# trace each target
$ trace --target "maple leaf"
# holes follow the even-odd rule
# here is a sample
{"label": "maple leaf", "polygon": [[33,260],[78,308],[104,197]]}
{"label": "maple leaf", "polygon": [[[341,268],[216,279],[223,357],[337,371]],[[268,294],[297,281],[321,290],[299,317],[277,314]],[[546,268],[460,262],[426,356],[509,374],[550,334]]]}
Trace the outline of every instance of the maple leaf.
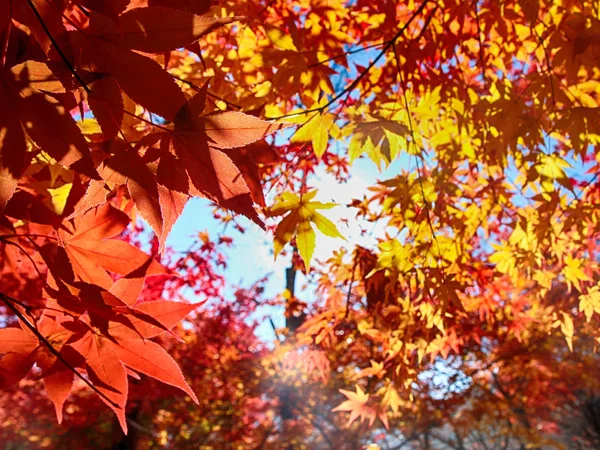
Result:
{"label": "maple leaf", "polygon": [[186,172],[190,181],[189,194],[196,196],[201,196],[209,198],[219,205],[248,217],[260,226],[264,226],[253,207],[249,189],[238,169],[227,155],[219,150],[208,147],[206,140],[199,140],[195,133],[180,132],[173,135],[162,134],[162,146],[175,153],[178,161],[171,163]]}
{"label": "maple leaf", "polygon": [[[83,48],[84,58],[72,65],[103,74],[110,82],[93,82],[90,91],[90,106],[106,134],[110,138],[120,126],[122,119],[123,104],[118,89],[123,89],[134,101],[165,118],[172,121],[180,108],[185,102],[185,97],[170,75],[161,69],[156,62],[133,51],[138,50],[153,53],[162,53],[191,44],[208,32],[238,18],[218,18],[205,15],[199,16],[180,10],[156,6],[130,9],[117,17],[111,17],[97,12],[98,8],[89,15],[89,34],[77,33],[70,33],[71,45],[76,48]],[[113,77],[106,77],[107,73]]]}
{"label": "maple leaf", "polygon": [[[72,169],[97,179],[98,175],[95,170],[88,146],[82,134],[67,110],[56,100],[46,93],[32,89],[20,89],[15,101],[16,107],[20,114],[21,120],[28,135],[36,144],[61,164]],[[25,62],[25,67],[16,66],[10,70],[14,75],[14,87],[19,88],[18,84],[27,80],[28,69]]]}
{"label": "maple leaf", "polygon": [[311,117],[294,135],[291,140],[291,142],[312,142],[312,147],[317,158],[321,158],[325,152],[327,148],[329,137],[328,125],[323,115],[319,113]]}
{"label": "maple leaf", "polygon": [[[163,234],[163,219],[156,176],[150,167],[144,163],[143,159],[135,153],[131,152],[123,153],[119,152],[112,157],[104,161],[102,165],[98,168],[100,174],[110,188],[114,189],[118,185],[125,185],[138,210],[154,231],[160,238]],[[162,240],[161,247],[165,244]]]}
{"label": "maple leaf", "polygon": [[39,346],[39,341],[32,333],[18,328],[0,328],[0,387],[4,388],[19,381],[29,372],[35,361],[35,354]]}
{"label": "maple leaf", "polygon": [[[56,13],[56,5],[42,0],[30,0],[32,1],[15,2],[12,9],[12,17],[21,23],[27,24],[32,34],[44,53],[48,54],[52,45],[52,39],[58,39],[66,33],[66,29],[62,21],[61,15]],[[8,10],[8,2],[3,2],[5,6]],[[5,17],[10,17],[7,13]],[[4,14],[9,11],[3,11]]]}
{"label": "maple leaf", "polygon": [[274,245],[275,257],[277,257],[285,245],[295,236],[298,249],[308,272],[315,245],[315,234],[312,224],[316,226],[319,231],[327,236],[337,238],[345,238],[338,232],[336,225],[316,210],[321,209],[330,209],[337,206],[333,203],[325,203],[312,201],[318,192],[315,190],[299,196],[291,193],[284,193],[281,197],[267,212],[267,217],[273,217],[286,215],[277,226],[274,233]]}
{"label": "maple leaf", "polygon": [[266,207],[264,196],[262,191],[261,174],[264,168],[276,165],[281,159],[274,149],[263,140],[261,140],[241,148],[229,149],[225,149],[224,151],[238,168],[247,184],[251,195],[255,203],[262,207]]}
{"label": "maple leaf", "polygon": [[562,271],[569,287],[574,286],[577,290],[581,292],[581,282],[590,280],[586,273],[580,269],[583,265],[583,260],[573,258],[568,254],[564,262],[565,263],[564,267]]}
{"label": "maple leaf", "polygon": [[380,390],[383,391],[382,402],[382,406],[388,406],[392,410],[394,414],[397,414],[401,405],[403,404],[403,402],[397,391],[394,387],[392,383],[387,383],[387,385]]}
{"label": "maple leaf", "polygon": [[90,180],[90,181],[84,194],[79,200],[75,206],[73,212],[65,219],[70,220],[83,214],[95,207],[105,204],[108,196],[111,192],[111,190],[104,181],[98,180]]}
{"label": "maple leaf", "polygon": [[212,0],[147,0],[149,6],[163,6],[171,8],[190,12],[199,15],[201,15],[209,11],[212,4]]}
{"label": "maple leaf", "polygon": [[256,117],[238,112],[232,111],[212,113],[201,117],[193,121],[194,129],[204,131],[209,139],[209,145],[222,149],[242,147],[262,139],[280,129],[284,125],[264,121]]}
{"label": "maple leaf", "polygon": [[537,20],[540,6],[540,0],[519,0],[519,4],[525,17],[529,22],[533,23]]}
{"label": "maple leaf", "polygon": [[151,341],[142,339],[135,333],[123,327],[116,328],[112,327],[112,336],[108,337],[94,333],[91,329],[69,345],[85,362],[90,378],[94,383],[96,387],[103,395],[102,399],[116,413],[123,431],[127,434],[127,424],[125,416],[125,403],[127,398],[128,388],[126,367],[154,378],[183,390],[198,404],[198,399],[185,380],[178,366],[162,347]]}
{"label": "maple leaf", "polygon": [[[172,328],[184,318],[185,316],[198,307],[198,305],[189,303],[161,300],[145,302],[135,305],[135,310],[149,315],[161,324],[160,326],[134,316],[130,318],[130,322],[135,328],[136,332],[145,338],[152,338],[163,332]],[[109,325],[109,333],[126,326],[127,325],[117,322],[111,322]]]}
{"label": "maple leaf", "polygon": [[63,362],[57,361],[56,356],[48,350],[47,344],[51,345],[56,351],[60,351],[62,347],[72,335],[70,331],[59,324],[56,320],[59,314],[55,311],[54,317],[46,312],[37,323],[37,328],[41,335],[46,339],[47,343],[38,342],[39,349],[36,355],[36,364],[42,371],[45,391],[55,408],[58,423],[61,424],[63,417],[63,405],[70,394],[73,386],[74,374],[71,368],[66,367]]}
{"label": "maple leaf", "polygon": [[[65,222],[65,230],[59,230],[59,236],[77,279],[90,283],[95,284],[109,290],[113,284],[113,280],[108,272],[123,275],[127,275],[147,262],[149,256],[135,247],[123,241],[112,239],[123,231],[130,221],[128,216],[106,203],[89,211],[82,216],[74,219],[72,223]],[[166,269],[153,260],[146,274],[153,274],[166,273]]]}
{"label": "maple leaf", "polygon": [[172,227],[183,211],[189,197],[188,193],[189,189],[188,177],[184,167],[171,153],[163,152],[157,167],[156,163],[152,162],[148,163],[136,153],[118,153],[106,160],[97,168],[104,182],[91,181],[85,194],[75,207],[75,212],[68,218],[73,218],[87,211],[93,207],[106,203],[107,195],[118,186],[125,185],[138,210],[154,231],[159,238],[159,253],[163,252],[166,239]]}
{"label": "maple leaf", "polygon": [[[127,395],[126,371],[123,364],[132,369],[184,390],[196,401],[196,397],[185,381],[176,363],[159,345],[146,339],[167,331],[196,305],[161,301],[149,302],[140,308],[130,309],[110,294],[93,285],[81,285],[80,298],[89,315],[82,321],[73,321],[73,313],[63,314],[59,312],[64,301],[51,302],[51,312],[45,312],[37,324],[39,335],[46,339],[43,343],[28,329],[9,328],[0,330],[0,380],[3,386],[14,383],[25,376],[35,362],[41,369],[47,394],[54,404],[59,424],[62,420],[62,407],[72,388],[75,367],[85,366],[96,390],[104,401],[114,410],[126,432],[126,425],[123,411]],[[56,352],[60,352],[62,358],[56,359]],[[48,346],[53,346],[53,352],[48,352]],[[71,302],[75,309],[80,308]],[[11,372],[6,371],[10,364]],[[103,334],[99,334],[99,330],[104,330]]]}
{"label": "maple leaf", "polygon": [[573,352],[573,346],[574,326],[573,321],[570,315],[562,311],[562,320],[557,320],[557,325],[559,325],[562,332],[566,341],[570,351]]}
{"label": "maple leaf", "polygon": [[140,266],[116,281],[114,283],[109,290],[110,293],[114,295],[129,306],[133,306],[137,301],[143,288],[148,271],[154,260],[152,257],[148,257],[145,263]]}
{"label": "maple leaf", "polygon": [[[166,239],[174,223],[181,214],[190,194],[207,196],[223,207],[245,215],[263,227],[262,222],[253,207],[249,189],[238,169],[225,153],[212,147],[229,148],[251,144],[280,127],[240,113],[217,113],[204,116],[199,115],[205,107],[205,92],[202,91],[187,102],[177,116],[175,124],[175,134],[156,133],[148,137],[143,145],[151,145],[160,140],[159,163],[151,169],[142,158],[131,152],[116,154],[102,163],[98,170],[110,190],[117,185],[126,185],[131,197],[142,215],[148,222],[159,238],[159,252],[163,251]],[[104,185],[96,182],[90,184],[88,191],[76,207],[77,214],[105,201],[108,192]]]}
{"label": "maple leaf", "polygon": [[356,378],[358,379],[366,377],[374,377],[381,378],[385,374],[384,365],[383,361],[380,363],[375,361],[371,361],[371,367],[366,368],[362,370],[356,374]]}
{"label": "maple leaf", "polygon": [[[157,133],[161,143],[161,150],[165,156],[165,162],[162,158],[158,166],[165,165],[161,178],[163,183],[171,185],[172,191],[188,194],[184,180],[177,181],[171,177],[173,173],[181,174],[186,171],[190,179],[189,194],[206,196],[221,206],[244,215],[262,227],[264,225],[254,209],[250,191],[239,170],[232,161],[221,149],[245,146],[261,139],[280,128],[280,126],[237,112],[224,112],[205,115],[201,115],[205,105],[205,90],[201,90],[185,104],[176,115],[174,133]],[[176,198],[169,197],[170,193],[164,192],[165,203],[175,215],[182,207],[182,197]],[[176,155],[176,159],[168,155]]]}
{"label": "maple leaf", "polygon": [[332,412],[343,411],[351,412],[347,424],[348,425],[352,424],[356,419],[360,419],[360,421],[368,420],[371,427],[375,420],[375,419],[379,417],[387,428],[388,428],[387,416],[385,412],[379,411],[375,408],[368,405],[370,395],[361,390],[360,386],[356,385],[356,392],[340,389],[341,393],[348,398],[348,399],[333,409]]}
{"label": "maple leaf", "polygon": [[254,116],[234,111],[223,111],[202,115],[206,102],[206,85],[202,89],[183,105],[177,115],[175,122],[175,130],[189,134],[193,134],[205,141],[208,137],[208,144],[213,147],[224,149],[242,147],[262,139],[287,125],[262,120]]}
{"label": "maple leaf", "polygon": [[63,420],[63,407],[72,390],[74,375],[71,370],[62,370],[45,376],[43,380],[46,393],[54,405],[58,423],[61,424]]}
{"label": "maple leaf", "polygon": [[351,163],[365,152],[375,164],[379,165],[383,155],[388,163],[396,157],[398,144],[391,145],[389,141],[389,135],[403,136],[407,135],[409,131],[408,127],[401,123],[395,121],[383,119],[373,115],[373,119],[358,123],[349,147],[349,158]]}
{"label": "maple leaf", "polygon": [[580,296],[579,306],[579,310],[585,314],[588,323],[590,323],[593,313],[600,314],[600,285],[596,285],[588,289],[587,293]]}

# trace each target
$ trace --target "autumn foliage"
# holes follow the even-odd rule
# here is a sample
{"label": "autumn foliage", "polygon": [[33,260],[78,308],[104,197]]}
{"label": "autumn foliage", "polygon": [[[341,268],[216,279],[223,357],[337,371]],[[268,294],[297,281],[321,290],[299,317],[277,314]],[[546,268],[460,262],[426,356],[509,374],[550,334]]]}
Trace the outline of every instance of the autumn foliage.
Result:
{"label": "autumn foliage", "polygon": [[[6,448],[426,448],[596,448],[600,443],[600,266],[600,5],[593,0],[412,1],[270,0],[0,0],[0,440]],[[270,274],[250,285],[237,285],[226,269],[237,241],[249,227],[272,241],[274,257],[290,260],[279,295],[266,295]],[[318,183],[324,173],[340,184],[355,182],[357,166],[381,170],[379,179],[348,204],[340,205]],[[194,196],[207,200],[198,219],[198,234],[181,253],[166,243],[174,225]],[[351,224],[329,218],[332,208],[351,210],[360,236],[347,236]],[[314,258],[318,239],[337,240],[340,248],[326,258]],[[269,315],[284,311],[285,326],[277,328]],[[199,232],[216,221],[222,232]]]}

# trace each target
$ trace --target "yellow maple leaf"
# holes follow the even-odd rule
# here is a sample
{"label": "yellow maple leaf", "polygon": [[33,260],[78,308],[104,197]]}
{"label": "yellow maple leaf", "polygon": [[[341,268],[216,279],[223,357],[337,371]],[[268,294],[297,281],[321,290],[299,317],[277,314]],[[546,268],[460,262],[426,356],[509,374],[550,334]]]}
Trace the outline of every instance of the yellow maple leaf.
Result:
{"label": "yellow maple leaf", "polygon": [[579,301],[579,310],[585,314],[587,322],[590,323],[593,313],[600,314],[600,284],[595,286],[594,286],[588,290],[587,294],[581,295]]}
{"label": "yellow maple leaf", "polygon": [[540,155],[540,162],[535,167],[536,171],[541,175],[553,179],[567,178],[564,169],[571,167],[569,163],[557,155]]}
{"label": "yellow maple leaf", "polygon": [[291,139],[291,142],[312,142],[313,150],[315,154],[320,159],[326,150],[329,138],[329,133],[327,124],[323,115],[319,113],[317,113],[308,120],[305,124],[301,126]]}
{"label": "yellow maple leaf", "polygon": [[277,257],[285,245],[295,236],[298,250],[308,273],[310,261],[314,252],[316,235],[312,226],[314,224],[320,232],[327,236],[345,239],[338,230],[335,224],[317,211],[319,209],[332,209],[336,203],[324,203],[313,200],[318,192],[314,190],[299,196],[291,193],[284,193],[280,198],[266,213],[268,217],[285,216],[275,229],[274,238],[274,247],[275,257]]}
{"label": "yellow maple leaf", "polygon": [[574,258],[569,255],[567,255],[564,260],[565,265],[562,271],[568,286],[570,290],[573,285],[580,293],[582,289],[580,281],[589,281],[590,279],[586,273],[582,270],[584,266],[584,261],[578,258]]}
{"label": "yellow maple leaf", "polygon": [[562,321],[559,321],[561,330],[564,336],[569,348],[572,353],[573,350],[573,345],[572,341],[574,333],[574,325],[571,317],[567,313],[561,312],[563,318]]}
{"label": "yellow maple leaf", "polygon": [[403,406],[404,402],[401,398],[394,386],[389,382],[383,389],[382,404],[387,407],[388,407],[392,410],[394,414],[397,414],[401,406]]}

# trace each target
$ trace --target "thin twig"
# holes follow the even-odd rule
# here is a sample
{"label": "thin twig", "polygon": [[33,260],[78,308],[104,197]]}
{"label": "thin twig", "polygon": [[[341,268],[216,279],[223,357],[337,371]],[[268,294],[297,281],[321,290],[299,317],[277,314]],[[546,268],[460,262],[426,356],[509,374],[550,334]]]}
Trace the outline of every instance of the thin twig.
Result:
{"label": "thin twig", "polygon": [[356,269],[358,262],[358,252],[355,252],[351,276],[350,280],[348,284],[348,289],[346,299],[346,308],[344,316],[344,320],[348,317],[350,308],[351,295],[353,284],[355,280],[355,275]]}
{"label": "thin twig", "polygon": [[126,420],[128,424],[132,426],[132,427],[145,434],[152,437],[156,437],[156,434],[150,429],[143,426],[136,421],[130,418],[127,418]]}
{"label": "thin twig", "polygon": [[389,44],[390,40],[377,43],[371,44],[367,46],[361,47],[357,49],[350,50],[346,52],[338,54],[326,59],[320,60],[314,63],[308,65],[307,68],[313,68],[318,66],[338,59],[346,56],[355,54],[363,52],[368,50],[374,48]]}
{"label": "thin twig", "polygon": [[135,118],[152,126],[167,132],[171,133],[174,131],[168,128],[157,124],[149,120],[123,109],[123,113]]}
{"label": "thin twig", "polygon": [[85,91],[89,94],[91,91],[85,82],[77,72],[58,44],[45,23],[39,12],[34,5],[32,0],[27,0],[30,7],[36,17],[40,23],[45,33],[48,37],[63,61]]}
{"label": "thin twig", "polygon": [[268,319],[271,326],[276,337],[280,344],[282,343],[281,337],[280,336],[277,331],[277,329],[271,317],[268,318],[270,319]]}

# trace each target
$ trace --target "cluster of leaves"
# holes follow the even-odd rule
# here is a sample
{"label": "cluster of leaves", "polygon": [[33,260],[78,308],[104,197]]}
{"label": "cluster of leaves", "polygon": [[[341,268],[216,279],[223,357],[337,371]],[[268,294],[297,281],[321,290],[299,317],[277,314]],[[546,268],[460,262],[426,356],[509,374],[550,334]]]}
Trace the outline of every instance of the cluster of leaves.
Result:
{"label": "cluster of leaves", "polygon": [[[9,327],[0,331],[0,373],[3,386],[22,379],[34,363],[59,414],[75,376],[113,409],[126,429],[127,375],[145,374],[203,399],[198,411],[179,398],[144,405],[151,381],[141,379],[135,410],[155,433],[153,445],[198,446],[235,442],[250,448],[351,448],[372,438],[396,447],[409,443],[429,448],[432,438],[447,447],[530,445],[596,445],[565,428],[574,406],[598,387],[596,347],[600,341],[600,156],[599,5],[592,0],[543,0],[382,2],[302,0],[192,2],[184,1],[0,0],[3,75],[0,154],[0,187],[3,300]],[[207,238],[183,258],[159,264],[169,231],[190,196],[204,196],[216,203],[215,216],[228,223],[236,220],[229,210],[264,225],[254,206],[263,207],[278,255],[289,243],[295,250],[290,275],[303,268],[316,295],[300,302],[290,284],[282,298],[289,324],[270,352],[252,337],[254,302],[240,293],[233,307],[223,299],[207,260],[197,255],[211,247]],[[355,163],[365,158],[380,168],[401,166],[396,174],[377,183],[350,204],[360,222],[383,229],[375,246],[346,249],[310,267],[317,236],[342,237],[325,211],[334,204],[319,202],[316,172],[327,171],[343,183]],[[156,299],[188,283],[200,295],[219,300],[180,331],[170,329],[193,307]],[[155,233],[150,256],[118,236],[138,212]],[[159,333],[183,337],[188,347],[165,341],[193,381],[190,389],[171,359],[153,339]],[[275,152],[262,138],[278,129],[268,118],[296,124],[288,141]],[[139,357],[157,354],[158,367]],[[301,327],[291,326],[291,316],[303,317]],[[336,437],[348,418],[346,436]]]}
{"label": "cluster of leaves", "polygon": [[[306,265],[311,258],[315,224],[323,234],[336,235],[337,231],[318,225],[311,198],[317,185],[310,182],[316,166],[345,177],[334,168],[365,157],[381,168],[400,158],[403,172],[372,187],[371,192],[353,202],[358,218],[386,228],[378,247],[339,254],[312,271],[319,295],[298,338],[305,345],[315,345],[338,361],[341,351],[352,357],[348,365],[360,370],[355,389],[345,388],[346,401],[338,406],[353,418],[414,423],[415,408],[423,413],[430,392],[419,377],[445,358],[476,359],[479,372],[490,374],[502,368],[513,381],[532,367],[506,363],[525,350],[537,364],[548,359],[541,336],[560,336],[590,372],[598,338],[598,172],[598,74],[597,66],[598,6],[592,2],[514,1],[494,2],[298,2],[292,9],[279,2],[255,6],[223,2],[236,15],[249,10],[261,17],[225,39],[231,48],[225,65],[191,63],[190,79],[207,73],[214,76],[215,93],[245,108],[263,108],[267,117],[283,117],[299,124],[287,152],[301,150],[292,169],[305,175],[288,181],[288,190],[271,209],[270,216],[287,216],[274,228],[276,254],[288,242],[294,243]],[[518,419],[528,443],[545,435]],[[224,40],[207,39],[207,52],[222,48]],[[594,388],[594,380],[582,378],[577,382],[583,391]],[[515,419],[515,404],[504,409],[504,415]],[[422,385],[422,403],[416,400],[415,383]],[[304,149],[313,150],[314,165],[309,165]],[[491,393],[497,389],[489,383],[482,385]],[[481,396],[476,408],[487,409]],[[565,372],[555,372],[557,385]]]}
{"label": "cluster of leaves", "polygon": [[[244,215],[263,226],[253,206],[252,192],[241,172],[256,173],[255,165],[239,152],[237,166],[225,151],[255,143],[277,128],[272,124],[239,112],[206,110],[207,86],[200,87],[192,96],[183,90],[168,71],[170,51],[193,45],[208,32],[238,19],[232,16],[221,17],[208,11],[210,5],[194,6],[159,2],[29,1],[0,1],[2,48],[0,194],[3,270],[14,275],[35,272],[32,289],[22,293],[19,285],[2,287],[1,299],[8,311],[17,318],[18,326],[0,329],[0,383],[4,388],[22,379],[34,365],[41,370],[48,397],[54,402],[59,423],[75,376],[87,384],[114,410],[124,431],[128,430],[124,411],[128,393],[127,375],[139,378],[138,372],[179,388],[198,401],[172,358],[151,338],[170,329],[195,307],[191,304],[160,300],[162,289],[154,288],[156,298],[141,298],[142,289],[151,282],[162,286],[177,274],[159,263],[155,253],[163,253],[167,236],[190,196],[205,196],[220,206]],[[151,256],[119,238],[128,225],[134,210],[146,220],[158,238],[158,246]],[[69,110],[79,110],[82,120],[77,122]],[[262,202],[262,194],[254,194],[257,201]]]}

